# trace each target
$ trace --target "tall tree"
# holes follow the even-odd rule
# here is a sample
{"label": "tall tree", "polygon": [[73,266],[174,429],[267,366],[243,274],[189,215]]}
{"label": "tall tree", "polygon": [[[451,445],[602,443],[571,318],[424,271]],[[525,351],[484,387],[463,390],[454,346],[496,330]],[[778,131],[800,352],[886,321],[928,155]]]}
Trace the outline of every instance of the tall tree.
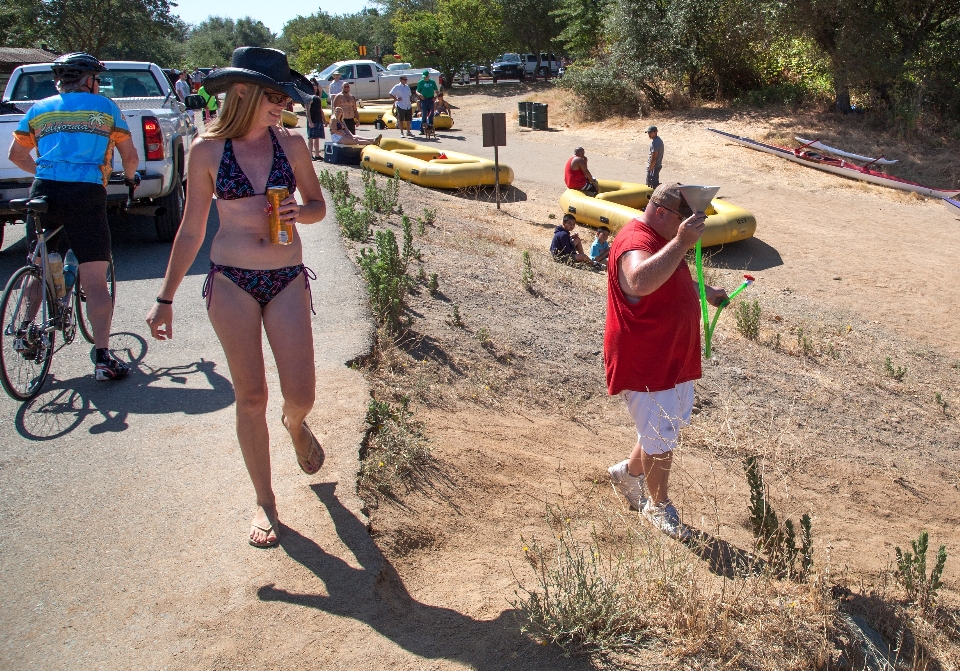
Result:
{"label": "tall tree", "polygon": [[561,26],[558,22],[555,13],[560,7],[559,0],[505,0],[502,4],[502,15],[507,37],[521,51],[536,54],[538,71],[540,66],[540,54],[551,50],[561,30]]}
{"label": "tall tree", "polygon": [[43,0],[40,20],[45,34],[50,38],[53,47],[61,51],[83,51],[99,57],[128,53],[135,48],[140,53],[150,53],[149,45],[153,41],[159,42],[171,37],[182,30],[182,24],[172,13],[173,3],[168,0]]}
{"label": "tall tree", "polygon": [[566,52],[575,58],[584,58],[595,54],[602,50],[604,0],[558,0],[558,4],[552,13],[560,29],[557,39],[563,46]]}
{"label": "tall tree", "polygon": [[190,30],[187,46],[189,65],[203,67],[220,66],[229,65],[234,49],[243,46],[269,47],[274,45],[275,35],[260,21],[247,17],[235,21],[229,18],[211,16]]}
{"label": "tall tree", "polygon": [[417,67],[432,66],[440,70],[448,82],[452,80],[453,74],[467,64],[488,62],[504,45],[503,23],[498,5],[481,0],[438,0],[437,12],[418,11],[412,14],[401,12],[394,16],[393,21],[397,36],[396,48],[404,60],[409,60]]}
{"label": "tall tree", "polygon": [[304,73],[316,70],[321,70],[338,61],[356,58],[358,45],[354,42],[349,40],[341,40],[325,33],[314,33],[301,37],[295,37],[297,49],[293,62],[296,68]]}

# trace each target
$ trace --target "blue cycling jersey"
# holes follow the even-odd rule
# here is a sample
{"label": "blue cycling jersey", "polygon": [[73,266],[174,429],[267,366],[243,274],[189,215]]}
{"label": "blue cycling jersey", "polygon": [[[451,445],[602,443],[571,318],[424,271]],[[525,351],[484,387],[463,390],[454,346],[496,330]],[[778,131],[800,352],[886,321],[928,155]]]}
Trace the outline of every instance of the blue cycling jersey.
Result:
{"label": "blue cycling jersey", "polygon": [[82,182],[106,185],[112,170],[113,151],[116,143],[131,137],[129,128],[118,106],[112,100],[100,95],[81,92],[73,92],[57,95],[41,100],[34,104],[21,121],[14,133],[15,140],[23,146],[38,149],[36,177],[40,179],[68,182]]}

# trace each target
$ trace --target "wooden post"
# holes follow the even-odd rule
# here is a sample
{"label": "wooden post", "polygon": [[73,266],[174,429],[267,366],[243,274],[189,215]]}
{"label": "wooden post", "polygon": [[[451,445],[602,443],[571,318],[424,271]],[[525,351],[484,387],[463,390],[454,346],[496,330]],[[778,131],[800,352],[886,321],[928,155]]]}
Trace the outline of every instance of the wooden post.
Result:
{"label": "wooden post", "polygon": [[498,147],[506,145],[506,128],[505,113],[482,113],[483,147],[494,146],[496,204],[498,211],[500,208],[499,154],[498,153]]}
{"label": "wooden post", "polygon": [[496,173],[495,178],[496,206],[499,211],[500,208],[500,193],[499,170],[498,150],[498,146],[494,144],[495,165],[495,169]]}

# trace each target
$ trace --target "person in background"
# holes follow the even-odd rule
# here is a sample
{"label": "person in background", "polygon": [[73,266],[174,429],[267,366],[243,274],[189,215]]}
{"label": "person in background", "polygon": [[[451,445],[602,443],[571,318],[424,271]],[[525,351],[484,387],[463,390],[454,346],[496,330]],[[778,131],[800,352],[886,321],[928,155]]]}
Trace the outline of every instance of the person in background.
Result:
{"label": "person in background", "polygon": [[563,263],[592,263],[591,259],[584,253],[583,246],[578,234],[573,232],[576,226],[576,218],[571,214],[564,214],[562,221],[562,225],[555,228],[550,250],[555,261]]}
{"label": "person in background", "polygon": [[656,126],[648,126],[646,132],[651,141],[646,170],[646,185],[654,189],[660,185],[659,177],[664,153],[664,143],[658,136],[658,130]]}
{"label": "person in background", "polygon": [[[107,182],[112,168],[114,148],[119,152],[126,185],[136,188],[140,181],[137,172],[139,156],[127,123],[119,107],[100,91],[100,75],[107,69],[98,59],[86,53],[71,53],[58,57],[51,67],[59,94],[37,101],[23,116],[14,130],[8,158],[12,164],[35,177],[29,194],[31,198],[47,197],[49,210],[42,217],[47,231],[61,230],[49,242],[49,249],[64,256],[71,247],[79,263],[79,278],[86,296],[86,315],[94,334],[94,376],[97,381],[119,380],[127,376],[130,367],[115,357],[109,348],[114,305],[106,280],[112,257],[111,236],[107,214]],[[33,320],[40,303],[27,298],[27,313]]]}
{"label": "person in background", "polygon": [[336,95],[340,94],[345,83],[341,81],[341,74],[338,70],[331,74],[331,81],[330,81],[328,94],[331,104]]}
{"label": "person in background", "polygon": [[[694,398],[693,381],[702,377],[699,290],[684,257],[705,231],[705,214],[692,212],[677,184],[658,186],[644,211],[619,231],[609,253],[607,313],[604,341],[604,357],[609,395],[622,395],[638,435],[628,458],[608,468],[614,488],[656,528],[675,539],[686,541],[691,535],[668,496],[668,482],[680,428],[690,423]],[[705,295],[709,303],[718,307],[727,297],[725,290],[707,286]],[[644,496],[645,483],[651,498]]]}
{"label": "person in background", "polygon": [[423,70],[422,74],[422,78],[418,83],[416,89],[420,99],[421,128],[420,133],[424,133],[423,126],[431,124],[434,107],[435,98],[438,92],[439,88],[436,82],[432,80],[429,70]]}
{"label": "person in background", "polygon": [[323,160],[321,140],[325,139],[324,127],[325,121],[322,106],[321,89],[316,79],[310,79],[314,94],[310,99],[307,108],[307,133],[308,143],[312,159],[315,161]]}
{"label": "person in background", "polygon": [[216,118],[219,105],[219,103],[216,95],[212,95],[207,92],[205,88],[201,86],[197,93],[204,99],[206,104],[203,111],[204,115],[204,122],[207,123]]}
{"label": "person in background", "polygon": [[605,264],[609,254],[610,245],[608,241],[610,231],[607,226],[601,226],[596,229],[596,238],[591,246],[589,255],[592,261],[596,264],[598,263]]}
{"label": "person in background", "polygon": [[409,137],[414,137],[411,129],[412,113],[411,90],[408,85],[408,79],[405,75],[401,75],[399,83],[392,88],[389,93],[390,97],[394,100],[395,114],[397,121],[397,126],[400,131],[401,138],[403,137],[405,128]]}
{"label": "person in background", "polygon": [[574,156],[568,160],[565,167],[564,178],[567,188],[578,190],[589,196],[596,196],[599,192],[599,186],[597,181],[593,177],[588,168],[584,150],[581,146],[574,149]]}
{"label": "person in background", "polygon": [[178,75],[178,78],[175,84],[175,91],[181,103],[185,103],[186,97],[192,94],[192,90],[189,79],[189,73],[185,70],[181,70]]}
{"label": "person in background", "polygon": [[351,85],[348,83],[343,84],[341,92],[334,96],[331,101],[332,108],[341,108],[343,113],[341,119],[347,126],[351,134],[356,134],[356,125],[359,120],[358,101],[356,97],[351,94]]}
{"label": "person in background", "polygon": [[449,116],[452,122],[452,112],[453,106],[451,105],[445,100],[444,93],[440,92],[437,95],[434,110],[434,117],[441,114]]}
{"label": "person in background", "polygon": [[203,74],[199,67],[196,67],[190,78],[191,80],[192,88],[194,93],[198,92],[202,85]]}
{"label": "person in background", "polygon": [[379,145],[382,135],[379,135],[373,140],[356,136],[351,130],[343,118],[343,111],[341,107],[336,107],[330,122],[331,141],[338,144],[345,145],[365,145],[374,144]]}

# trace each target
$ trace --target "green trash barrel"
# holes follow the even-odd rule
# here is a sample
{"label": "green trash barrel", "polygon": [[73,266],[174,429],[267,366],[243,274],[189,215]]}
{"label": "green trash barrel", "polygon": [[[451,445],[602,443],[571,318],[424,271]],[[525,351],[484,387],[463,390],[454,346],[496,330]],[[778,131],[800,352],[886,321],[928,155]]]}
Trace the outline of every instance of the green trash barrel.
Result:
{"label": "green trash barrel", "polygon": [[533,103],[532,108],[532,119],[529,124],[535,130],[548,130],[548,105],[540,103]]}
{"label": "green trash barrel", "polygon": [[529,125],[528,120],[528,116],[525,102],[518,103],[519,125],[521,127],[526,127]]}

